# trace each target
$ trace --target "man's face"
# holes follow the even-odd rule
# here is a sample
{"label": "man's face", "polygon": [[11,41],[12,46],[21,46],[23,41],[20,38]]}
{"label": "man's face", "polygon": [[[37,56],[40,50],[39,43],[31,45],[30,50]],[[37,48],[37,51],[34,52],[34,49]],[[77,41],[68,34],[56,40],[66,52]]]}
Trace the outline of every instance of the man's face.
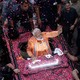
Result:
{"label": "man's face", "polygon": [[63,4],[64,2],[65,4],[66,0],[61,0]]}
{"label": "man's face", "polygon": [[71,6],[70,5],[68,2],[66,5],[66,10],[69,11],[70,11]]}
{"label": "man's face", "polygon": [[42,38],[42,34],[40,30],[37,30],[35,34],[35,37],[41,39]]}
{"label": "man's face", "polygon": [[25,11],[27,11],[29,6],[28,1],[27,3],[23,3],[21,6],[21,9]]}

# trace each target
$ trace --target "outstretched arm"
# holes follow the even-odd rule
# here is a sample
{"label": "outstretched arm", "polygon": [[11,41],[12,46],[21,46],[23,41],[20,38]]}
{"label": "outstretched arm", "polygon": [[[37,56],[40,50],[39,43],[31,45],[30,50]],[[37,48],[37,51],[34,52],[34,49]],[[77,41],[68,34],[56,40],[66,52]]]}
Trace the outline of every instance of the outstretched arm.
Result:
{"label": "outstretched arm", "polygon": [[66,54],[71,61],[78,61],[78,57],[72,55],[67,51],[63,52]]}
{"label": "outstretched arm", "polygon": [[78,58],[74,56],[69,53],[67,55],[70,60],[73,61],[78,61]]}
{"label": "outstretched arm", "polygon": [[46,35],[47,38],[51,38],[59,36],[62,32],[62,27],[60,25],[57,29],[57,31],[46,32],[42,32]]}

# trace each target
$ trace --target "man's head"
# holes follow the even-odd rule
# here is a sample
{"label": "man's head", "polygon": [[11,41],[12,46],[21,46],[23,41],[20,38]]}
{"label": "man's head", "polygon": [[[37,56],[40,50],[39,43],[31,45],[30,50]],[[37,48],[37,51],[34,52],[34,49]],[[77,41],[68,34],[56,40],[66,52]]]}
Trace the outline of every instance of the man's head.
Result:
{"label": "man's head", "polygon": [[35,28],[32,32],[33,36],[38,39],[42,39],[42,34],[40,29],[39,28]]}
{"label": "man's head", "polygon": [[72,3],[77,3],[79,1],[77,0],[71,0]]}
{"label": "man's head", "polygon": [[70,3],[66,3],[65,7],[67,11],[70,11],[71,7]]}
{"label": "man's head", "polygon": [[0,0],[1,3],[3,0]]}
{"label": "man's head", "polygon": [[29,7],[29,3],[28,0],[22,0],[21,3],[21,9],[25,11],[27,11]]}
{"label": "man's head", "polygon": [[65,0],[61,0],[62,3],[65,3],[67,1]]}

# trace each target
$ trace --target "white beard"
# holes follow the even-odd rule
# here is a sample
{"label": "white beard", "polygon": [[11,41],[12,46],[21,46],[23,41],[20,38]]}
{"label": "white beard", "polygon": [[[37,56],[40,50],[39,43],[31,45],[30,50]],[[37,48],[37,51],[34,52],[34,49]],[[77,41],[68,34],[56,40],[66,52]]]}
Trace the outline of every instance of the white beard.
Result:
{"label": "white beard", "polygon": [[38,41],[42,41],[44,39],[42,38],[36,38]]}

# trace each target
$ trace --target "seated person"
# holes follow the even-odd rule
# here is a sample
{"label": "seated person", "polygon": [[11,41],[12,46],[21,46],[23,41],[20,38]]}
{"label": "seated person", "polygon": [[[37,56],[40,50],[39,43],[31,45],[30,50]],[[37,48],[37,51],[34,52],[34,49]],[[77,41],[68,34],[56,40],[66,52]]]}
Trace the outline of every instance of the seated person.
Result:
{"label": "seated person", "polygon": [[51,49],[49,45],[48,38],[52,38],[57,36],[62,33],[62,28],[60,27],[59,26],[57,31],[47,32],[41,32],[41,30],[37,28],[35,28],[32,32],[33,36],[29,39],[28,44],[26,51],[30,57],[34,57],[41,56],[48,54],[51,54],[52,53]]}
{"label": "seated person", "polygon": [[[13,72],[15,73],[19,73],[21,71],[19,69],[15,69],[15,68],[11,62],[9,55],[8,48],[7,50],[6,42],[2,39],[2,35],[0,33],[0,73],[2,73],[2,78],[3,76],[4,80],[12,80],[12,76]],[[4,71],[6,70],[7,69],[9,68],[10,71],[11,69],[10,74],[8,71]],[[4,74],[8,74],[8,76],[4,76],[6,75]],[[0,80],[2,80],[1,78]],[[7,72],[8,72],[9,73],[7,73]],[[1,75],[0,74],[0,76],[1,76]],[[4,70],[4,69],[5,69],[5,70]]]}
{"label": "seated person", "polygon": [[78,56],[74,56],[67,52],[66,54],[70,60],[76,62],[76,65],[74,66],[75,68],[72,72],[73,76],[75,80],[80,80],[80,79],[78,75],[80,75],[80,55]]}

